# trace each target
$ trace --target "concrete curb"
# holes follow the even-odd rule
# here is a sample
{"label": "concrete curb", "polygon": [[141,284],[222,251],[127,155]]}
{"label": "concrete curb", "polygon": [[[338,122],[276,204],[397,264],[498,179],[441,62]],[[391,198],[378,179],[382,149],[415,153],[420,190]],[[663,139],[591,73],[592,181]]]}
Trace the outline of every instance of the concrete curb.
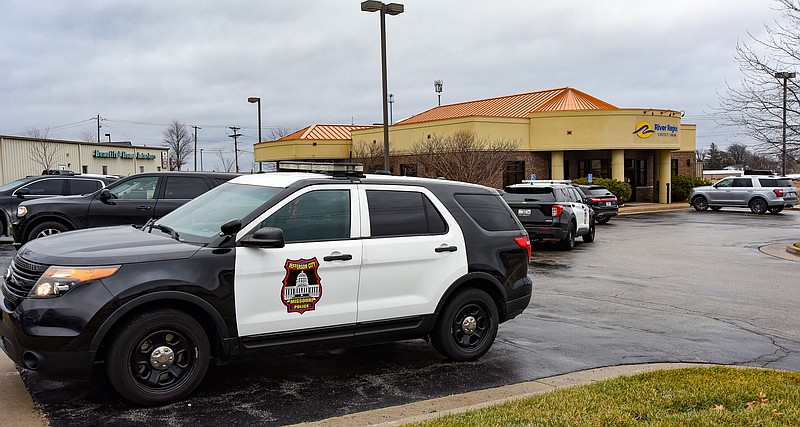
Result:
{"label": "concrete curb", "polygon": [[3,417],[0,417],[0,426],[19,427],[35,427],[48,426],[49,424],[39,409],[33,402],[32,398],[28,391],[16,366],[3,352],[0,352],[0,378],[2,378],[2,387],[0,387],[0,401],[3,405],[2,412]]}
{"label": "concrete curb", "polygon": [[404,405],[350,414],[309,423],[297,424],[306,427],[318,426],[323,427],[368,426],[395,426],[478,409],[549,392],[561,388],[577,386],[605,380],[620,376],[630,376],[653,371],[714,366],[718,365],[683,363],[655,363],[653,364],[613,366],[582,371],[511,385],[438,398]]}

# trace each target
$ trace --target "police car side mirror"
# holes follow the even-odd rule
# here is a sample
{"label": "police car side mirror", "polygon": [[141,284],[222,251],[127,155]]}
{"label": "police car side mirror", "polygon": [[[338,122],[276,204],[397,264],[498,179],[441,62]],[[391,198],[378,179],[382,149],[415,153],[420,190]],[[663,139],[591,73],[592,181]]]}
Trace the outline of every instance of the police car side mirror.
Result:
{"label": "police car side mirror", "polygon": [[265,227],[258,230],[254,233],[241,239],[238,243],[242,246],[250,247],[273,248],[280,248],[285,246],[284,237],[282,229],[273,227]]}
{"label": "police car side mirror", "polygon": [[109,200],[110,198],[110,191],[107,189],[105,188],[101,190],[98,196],[99,199],[103,202],[105,202]]}
{"label": "police car side mirror", "polygon": [[227,222],[220,227],[221,235],[224,236],[228,235],[229,236],[234,234],[240,231],[242,227],[242,222],[238,219],[234,219]]}

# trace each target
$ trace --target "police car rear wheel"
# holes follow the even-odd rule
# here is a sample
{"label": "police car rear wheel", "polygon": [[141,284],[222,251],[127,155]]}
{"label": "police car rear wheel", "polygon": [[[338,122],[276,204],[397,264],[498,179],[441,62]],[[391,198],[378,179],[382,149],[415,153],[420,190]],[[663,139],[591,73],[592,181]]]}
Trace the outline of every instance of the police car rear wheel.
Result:
{"label": "police car rear wheel", "polygon": [[471,288],[460,291],[452,297],[438,320],[434,330],[431,334],[431,341],[435,349],[443,355],[453,360],[462,361],[476,360],[489,350],[497,334],[499,319],[497,308],[492,298],[482,290]]}
{"label": "police car rear wheel", "polygon": [[179,400],[187,396],[199,385],[206,373],[209,363],[209,343],[204,329],[194,318],[178,310],[159,310],[142,313],[125,324],[111,343],[107,364],[107,374],[110,382],[121,395],[132,402],[148,406],[165,404]]}

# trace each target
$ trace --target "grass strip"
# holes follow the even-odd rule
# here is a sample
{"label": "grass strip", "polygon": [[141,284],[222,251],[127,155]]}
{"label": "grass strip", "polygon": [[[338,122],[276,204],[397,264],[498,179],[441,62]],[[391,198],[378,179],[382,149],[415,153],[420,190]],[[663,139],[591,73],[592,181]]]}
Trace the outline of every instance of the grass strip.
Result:
{"label": "grass strip", "polygon": [[477,426],[668,426],[800,426],[800,373],[750,368],[710,367],[659,371],[626,377],[620,377],[587,385],[567,388],[499,405],[413,424],[426,427]]}

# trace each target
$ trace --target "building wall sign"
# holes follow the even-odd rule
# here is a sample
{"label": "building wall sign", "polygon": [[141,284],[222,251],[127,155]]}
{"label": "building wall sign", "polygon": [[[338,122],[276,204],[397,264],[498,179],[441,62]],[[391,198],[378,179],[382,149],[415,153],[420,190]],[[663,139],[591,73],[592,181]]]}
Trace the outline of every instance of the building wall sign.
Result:
{"label": "building wall sign", "polygon": [[130,153],[122,151],[107,151],[93,150],[93,157],[98,158],[110,158],[133,159],[142,159],[151,160],[156,158],[156,156],[152,154],[139,152],[135,153]]}
{"label": "building wall sign", "polygon": [[677,136],[678,127],[673,125],[664,125],[656,123],[652,125],[649,122],[643,121],[637,124],[634,131],[632,133],[645,140],[654,134],[661,137],[667,137],[676,138]]}

